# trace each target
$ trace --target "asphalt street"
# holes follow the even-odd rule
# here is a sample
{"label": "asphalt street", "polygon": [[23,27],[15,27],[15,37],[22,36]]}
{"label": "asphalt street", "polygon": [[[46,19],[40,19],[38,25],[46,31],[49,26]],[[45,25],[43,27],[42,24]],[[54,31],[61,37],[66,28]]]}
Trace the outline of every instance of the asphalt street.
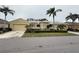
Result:
{"label": "asphalt street", "polygon": [[0,39],[0,53],[79,53],[79,36],[58,36],[56,37],[32,37],[20,38],[16,37],[14,38]]}

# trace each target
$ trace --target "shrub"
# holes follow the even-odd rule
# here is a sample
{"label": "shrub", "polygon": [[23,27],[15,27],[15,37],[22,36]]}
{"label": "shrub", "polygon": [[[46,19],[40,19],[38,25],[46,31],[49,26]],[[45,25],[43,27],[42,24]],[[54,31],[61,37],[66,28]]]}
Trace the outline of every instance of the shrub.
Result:
{"label": "shrub", "polygon": [[10,28],[0,28],[1,33],[2,32],[6,32],[11,31],[13,30]]}
{"label": "shrub", "polygon": [[10,28],[5,28],[6,30],[6,32],[11,31],[13,30]]}
{"label": "shrub", "polygon": [[73,29],[71,28],[66,29],[69,31],[73,31]]}
{"label": "shrub", "polygon": [[79,29],[68,28],[67,30],[70,31],[79,31]]}
{"label": "shrub", "polygon": [[27,29],[26,32],[33,32],[40,31],[40,29]]}
{"label": "shrub", "polygon": [[61,33],[66,32],[68,31],[66,30],[56,30],[50,29],[52,30],[46,30],[34,29],[29,29],[25,32],[34,33],[32,32],[37,33],[48,33],[59,32],[63,32]]}
{"label": "shrub", "polygon": [[48,29],[54,25],[50,24],[48,26],[47,24],[47,29]]}
{"label": "shrub", "polygon": [[0,31],[4,30],[2,29],[4,28],[0,28]]}
{"label": "shrub", "polygon": [[60,23],[57,27],[57,30],[65,30],[66,26],[67,25],[61,24]]}

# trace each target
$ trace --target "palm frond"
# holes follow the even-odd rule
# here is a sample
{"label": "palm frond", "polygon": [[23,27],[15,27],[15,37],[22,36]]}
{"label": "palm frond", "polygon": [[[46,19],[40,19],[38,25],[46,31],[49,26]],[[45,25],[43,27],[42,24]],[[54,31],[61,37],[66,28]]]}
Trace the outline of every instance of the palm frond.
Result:
{"label": "palm frond", "polygon": [[51,8],[50,9],[51,13],[53,13],[55,11],[55,7]]}
{"label": "palm frond", "polygon": [[68,16],[64,19],[69,20],[70,18],[70,16]]}
{"label": "palm frond", "polygon": [[10,11],[8,12],[13,15],[14,15],[14,13]]}
{"label": "palm frond", "polygon": [[13,10],[9,10],[8,12],[13,15],[14,15],[15,11]]}
{"label": "palm frond", "polygon": [[3,8],[0,7],[0,12],[3,12]]}
{"label": "palm frond", "polygon": [[53,15],[56,16],[56,12],[54,12]]}
{"label": "palm frond", "polygon": [[51,9],[47,10],[47,14],[52,14],[55,10],[55,8],[49,8]]}
{"label": "palm frond", "polygon": [[51,15],[52,14],[49,14],[49,18]]}
{"label": "palm frond", "polygon": [[46,14],[50,14],[50,9],[49,11],[48,9]]}
{"label": "palm frond", "polygon": [[62,10],[61,9],[57,9],[56,12],[61,12]]}

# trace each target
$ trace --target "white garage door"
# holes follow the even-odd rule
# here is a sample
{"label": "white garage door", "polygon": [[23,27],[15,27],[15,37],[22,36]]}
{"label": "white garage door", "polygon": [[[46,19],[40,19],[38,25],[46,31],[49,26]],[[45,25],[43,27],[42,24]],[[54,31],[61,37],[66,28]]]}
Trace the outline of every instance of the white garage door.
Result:
{"label": "white garage door", "polygon": [[17,30],[15,31],[19,30],[17,31],[22,31],[26,30],[25,26],[27,25],[23,24],[14,24],[13,26],[13,30]]}

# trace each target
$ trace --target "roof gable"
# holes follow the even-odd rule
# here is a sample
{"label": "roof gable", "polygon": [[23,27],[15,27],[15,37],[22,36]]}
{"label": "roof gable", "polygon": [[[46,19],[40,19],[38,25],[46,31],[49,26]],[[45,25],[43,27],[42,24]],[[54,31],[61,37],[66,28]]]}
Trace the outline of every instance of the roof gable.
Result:
{"label": "roof gable", "polygon": [[27,24],[27,21],[25,19],[19,18],[18,19],[11,21],[10,22],[10,23],[17,24]]}

